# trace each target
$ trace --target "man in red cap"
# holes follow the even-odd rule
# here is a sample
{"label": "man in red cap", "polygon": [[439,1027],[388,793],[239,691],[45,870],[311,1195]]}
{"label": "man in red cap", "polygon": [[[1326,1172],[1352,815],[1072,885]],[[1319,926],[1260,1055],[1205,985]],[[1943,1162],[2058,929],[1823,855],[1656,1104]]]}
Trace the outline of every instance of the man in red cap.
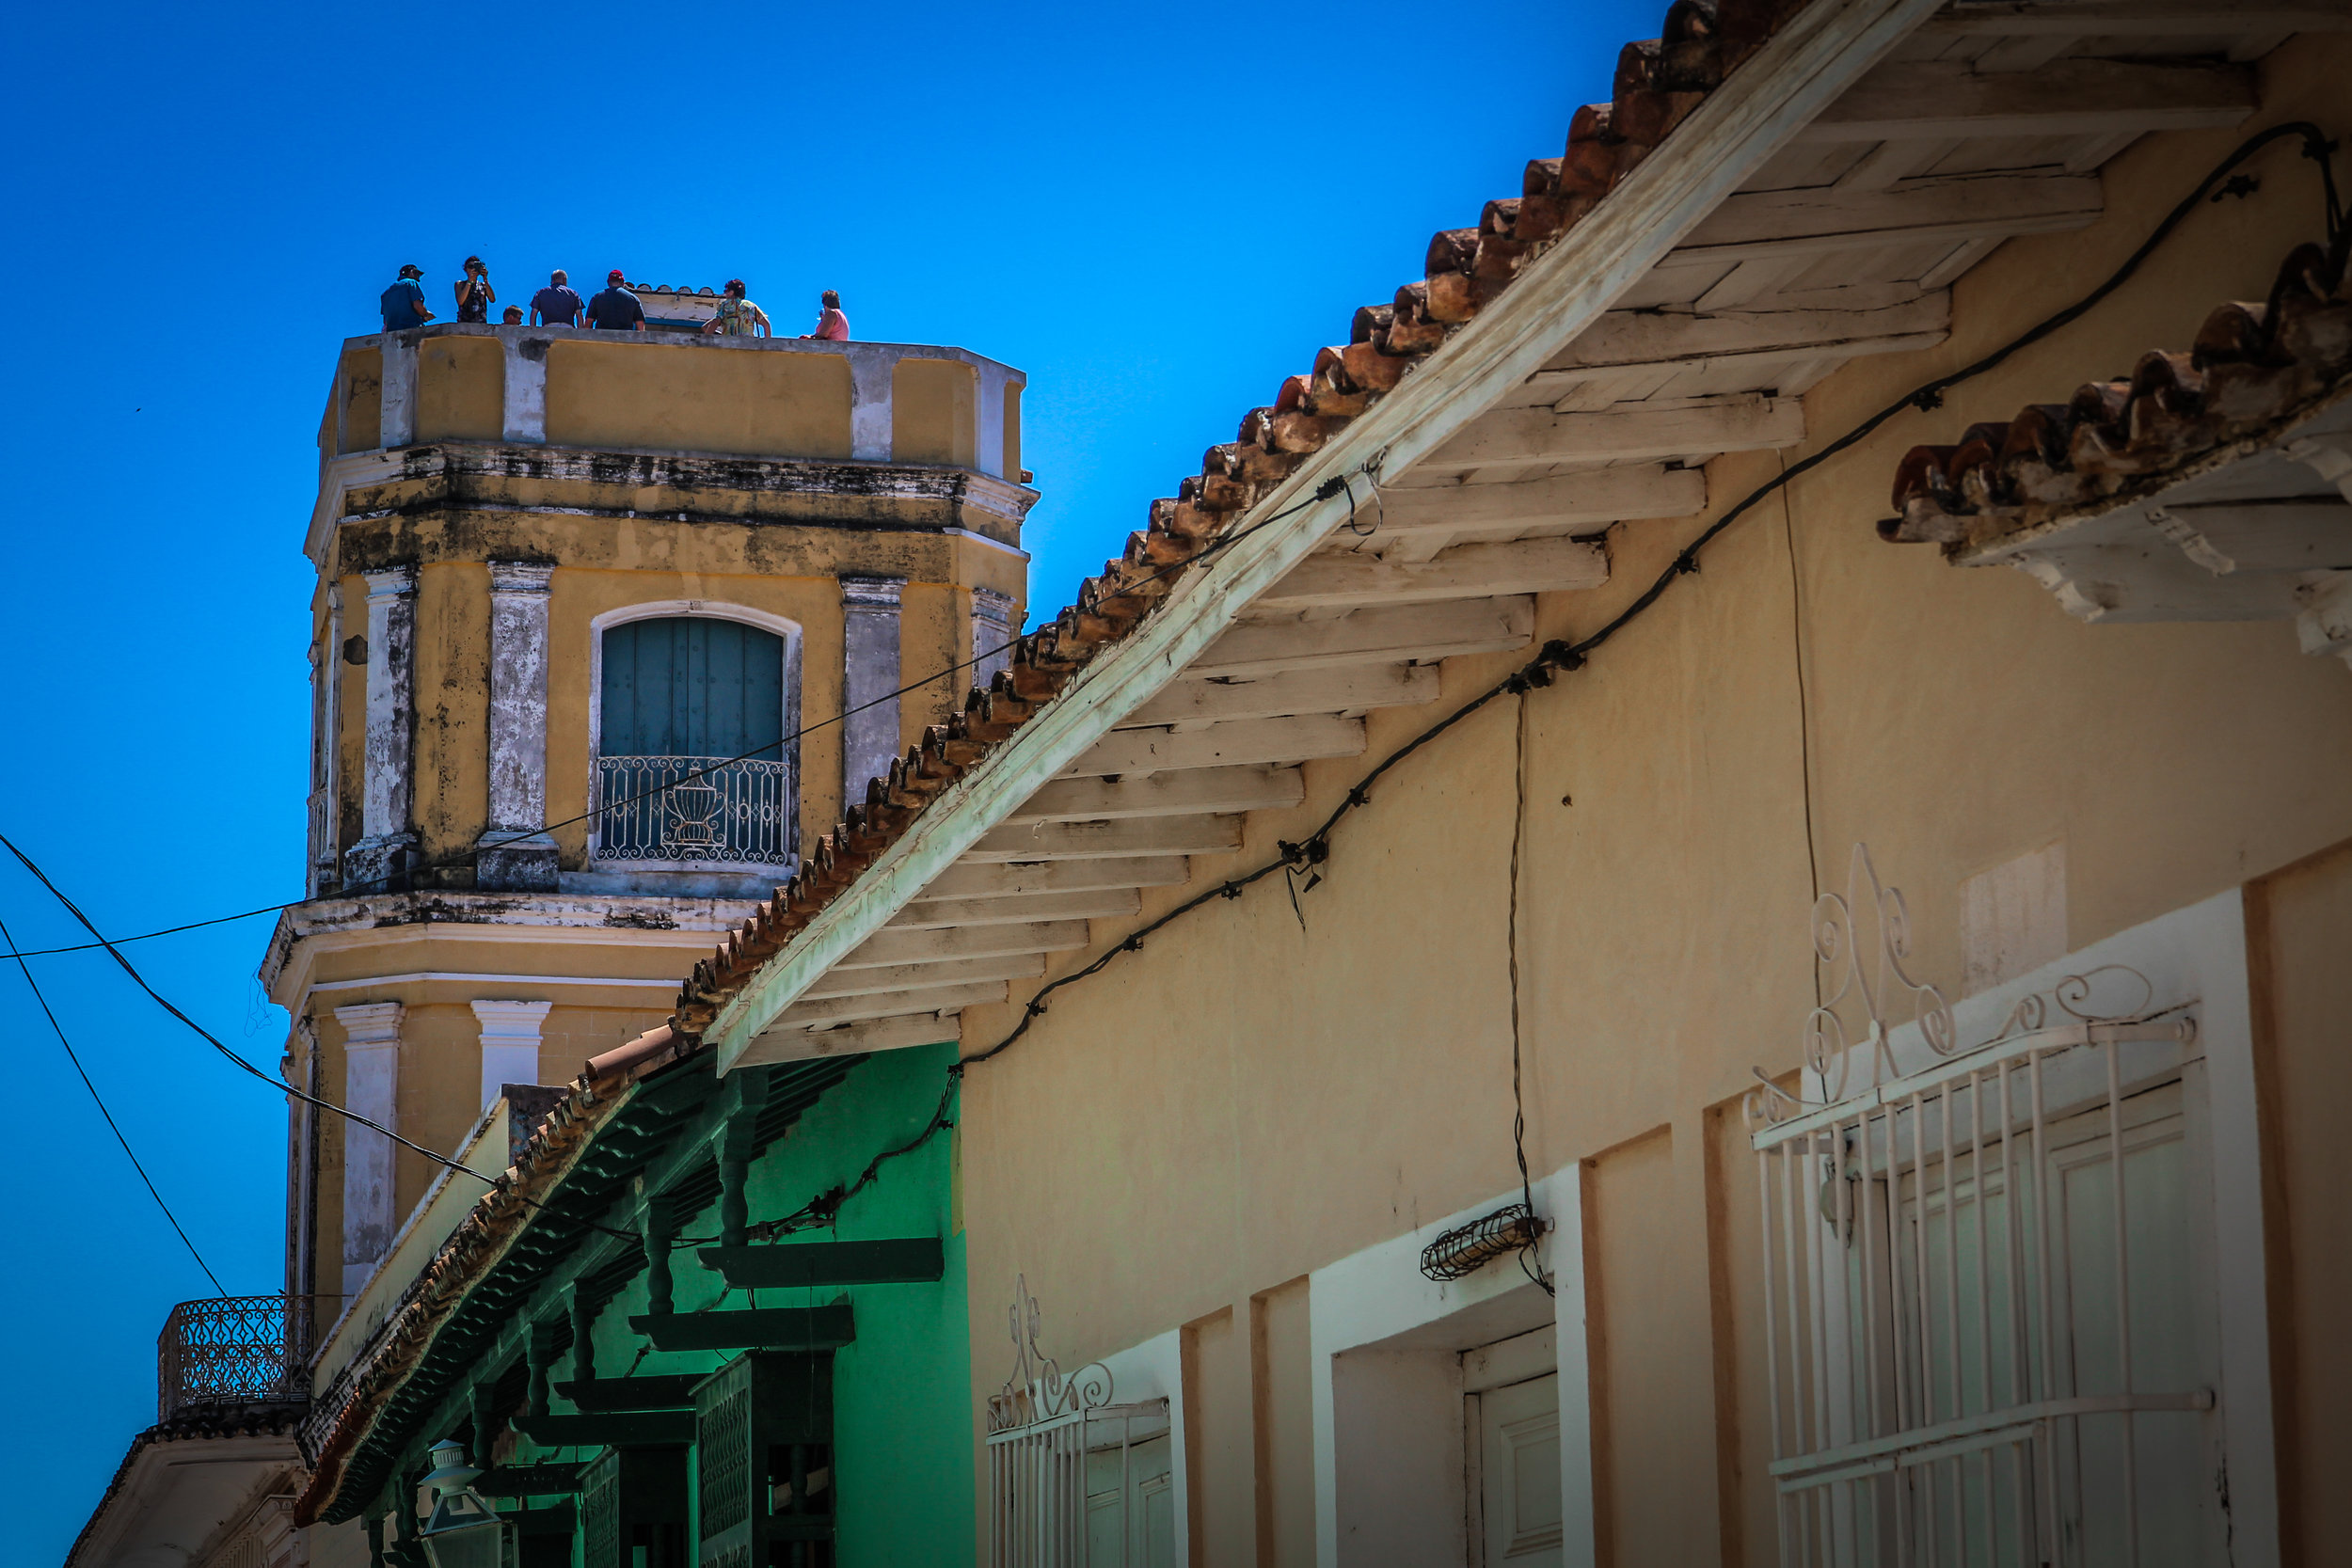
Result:
{"label": "man in red cap", "polygon": [[609,272],[607,288],[593,296],[587,307],[588,324],[592,329],[609,331],[645,331],[644,315],[640,300],[625,284],[623,272],[616,268]]}

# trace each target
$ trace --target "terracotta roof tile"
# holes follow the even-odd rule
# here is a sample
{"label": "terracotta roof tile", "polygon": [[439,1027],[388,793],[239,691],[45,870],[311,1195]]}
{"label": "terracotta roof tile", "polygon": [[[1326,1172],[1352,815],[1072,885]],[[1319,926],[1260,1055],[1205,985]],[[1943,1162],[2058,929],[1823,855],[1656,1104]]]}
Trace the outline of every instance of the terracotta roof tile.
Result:
{"label": "terracotta roof tile", "polygon": [[2210,311],[2186,350],[2154,349],[2143,355],[2126,376],[2082,384],[2066,403],[2030,404],[2007,421],[1971,424],[1952,445],[1916,445],[1897,465],[1891,499],[1899,515],[1879,524],[1882,536],[1893,542],[1936,542],[1954,551],[1975,548],[2058,517],[2095,509],[2153,487],[2211,452],[2270,430],[2352,377],[2352,292],[2346,292],[2344,258],[2308,243],[2288,255],[2265,301],[2223,303]]}
{"label": "terracotta roof tile", "polygon": [[798,876],[694,970],[680,992],[674,1022],[686,1037],[699,1037],[733,995],[909,827],[930,801],[1009,736],[1104,649],[1126,636],[1173,585],[1158,574],[1194,558],[1349,420],[1362,415],[1459,327],[1501,296],[1520,271],[1583,217],[1804,0],[1673,0],[1659,39],[1626,44],[1617,62],[1611,101],[1575,110],[1562,156],[1529,161],[1518,194],[1485,202],[1476,225],[1436,233],[1423,256],[1423,277],[1398,288],[1391,301],[1357,309],[1346,344],[1320,348],[1307,371],[1284,379],[1270,404],[1246,413],[1234,441],[1208,448],[1200,473],[1182,480],[1175,497],[1151,502],[1146,531],[1131,534],[1122,556],[1082,585],[1076,603],[1014,646],[1009,668],[969,694],[962,712],[927,733],[807,854]]}

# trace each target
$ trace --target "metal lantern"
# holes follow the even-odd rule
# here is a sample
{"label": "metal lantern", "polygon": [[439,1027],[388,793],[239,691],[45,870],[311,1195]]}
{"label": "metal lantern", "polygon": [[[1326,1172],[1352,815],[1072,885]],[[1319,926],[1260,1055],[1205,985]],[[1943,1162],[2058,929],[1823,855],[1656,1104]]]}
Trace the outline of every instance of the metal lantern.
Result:
{"label": "metal lantern", "polygon": [[482,1472],[467,1464],[463,1446],[446,1439],[429,1450],[437,1465],[419,1484],[418,1513],[424,1520],[420,1533],[425,1555],[433,1568],[509,1568],[507,1526],[469,1483]]}

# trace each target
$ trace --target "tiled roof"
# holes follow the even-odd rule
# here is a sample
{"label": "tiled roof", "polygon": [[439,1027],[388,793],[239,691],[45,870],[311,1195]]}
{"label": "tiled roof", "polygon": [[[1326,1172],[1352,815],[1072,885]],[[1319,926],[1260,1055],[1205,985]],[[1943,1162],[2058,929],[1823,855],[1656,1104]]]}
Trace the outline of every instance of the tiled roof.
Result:
{"label": "tiled roof", "polygon": [[660,1049],[625,1057],[630,1047],[598,1059],[543,1117],[508,1169],[501,1174],[407,1289],[383,1326],[329,1386],[317,1392],[300,1436],[314,1473],[295,1510],[298,1522],[311,1522],[338,1491],[344,1463],[367,1432],[383,1393],[399,1384],[430,1346],[435,1331],[485,1274],[501,1258],[542,1196],[560,1182],[638,1077],[668,1063],[669,1031],[663,1027],[642,1038]]}
{"label": "tiled roof", "polygon": [[302,1402],[288,1401],[259,1401],[185,1406],[169,1418],[137,1433],[64,1560],[72,1568],[101,1526],[109,1505],[121,1494],[142,1451],[158,1443],[239,1437],[291,1436],[308,1409]]}
{"label": "tiled roof", "polygon": [[1971,424],[1957,444],[1915,446],[1897,467],[1892,499],[1899,516],[1880,523],[1881,535],[1894,542],[1937,542],[1957,553],[2154,489],[2200,460],[2267,432],[2352,377],[2352,297],[2345,293],[2344,260],[2317,245],[2302,245],[2286,259],[2265,301],[2223,303],[2211,310],[2187,351],[2151,350],[2125,377],[2083,384],[2066,403],[2028,404],[2009,420]]}
{"label": "tiled roof", "polygon": [[688,1037],[699,1037],[735,992],[904,832],[928,804],[1016,731],[1103,650],[1124,637],[1176,586],[1174,567],[1197,557],[1348,421],[1365,413],[1461,325],[1502,296],[1520,271],[1586,215],[1804,0],[1673,0],[1658,39],[1627,44],[1619,55],[1611,101],[1575,110],[1563,155],[1528,162],[1518,194],[1486,201],[1476,225],[1435,234],[1425,254],[1423,277],[1398,289],[1391,301],[1357,309],[1347,343],[1320,348],[1307,372],[1285,378],[1271,404],[1247,412],[1234,440],[1207,449],[1200,474],[1184,479],[1175,497],[1150,502],[1148,529],[1130,534],[1123,555],[1082,585],[1076,603],[1016,644],[1009,668],[970,693],[962,711],[927,733],[806,855],[801,871],[695,970],[680,992],[675,1022]]}

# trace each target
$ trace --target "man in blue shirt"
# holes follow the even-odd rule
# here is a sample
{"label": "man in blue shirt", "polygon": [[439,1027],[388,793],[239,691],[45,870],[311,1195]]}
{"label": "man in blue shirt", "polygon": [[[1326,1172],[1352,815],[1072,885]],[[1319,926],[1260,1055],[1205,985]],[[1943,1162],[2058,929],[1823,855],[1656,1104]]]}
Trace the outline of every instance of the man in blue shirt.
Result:
{"label": "man in blue shirt", "polygon": [[623,271],[615,268],[609,273],[607,287],[591,298],[587,307],[588,324],[593,330],[644,332],[644,314],[638,297],[625,286]]}
{"label": "man in blue shirt", "polygon": [[409,263],[401,267],[397,280],[383,293],[380,303],[384,330],[389,332],[421,325],[433,318],[434,313],[426,307],[420,282],[422,275],[421,268]]}

